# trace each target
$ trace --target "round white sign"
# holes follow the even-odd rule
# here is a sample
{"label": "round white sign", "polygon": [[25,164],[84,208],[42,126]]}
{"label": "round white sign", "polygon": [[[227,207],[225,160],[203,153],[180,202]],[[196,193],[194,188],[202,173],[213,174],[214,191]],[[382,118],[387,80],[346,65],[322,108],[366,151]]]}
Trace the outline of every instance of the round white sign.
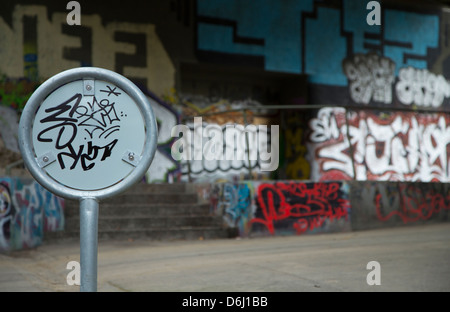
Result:
{"label": "round white sign", "polygon": [[154,157],[157,144],[157,126],[151,105],[147,98],[131,81],[120,75],[109,70],[92,67],[85,67],[67,70],[52,77],[45,82],[32,94],[22,113],[19,125],[19,146],[25,163],[30,172],[39,183],[52,192],[62,197],[74,199],[91,198],[102,199],[120,193],[143,177]]}

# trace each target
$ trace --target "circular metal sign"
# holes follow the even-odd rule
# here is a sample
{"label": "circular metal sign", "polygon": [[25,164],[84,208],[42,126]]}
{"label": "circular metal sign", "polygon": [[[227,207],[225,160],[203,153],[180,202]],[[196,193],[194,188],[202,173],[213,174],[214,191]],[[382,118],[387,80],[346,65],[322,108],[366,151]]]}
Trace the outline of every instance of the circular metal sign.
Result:
{"label": "circular metal sign", "polygon": [[151,106],[146,96],[130,81],[121,75],[105,69],[89,67],[68,70],[54,76],[42,84],[29,99],[21,116],[19,127],[19,143],[24,161],[34,178],[53,193],[66,198],[79,198],[92,197],[100,199],[111,196],[124,190],[143,176],[150,165],[156,151],[157,139],[157,125]]}

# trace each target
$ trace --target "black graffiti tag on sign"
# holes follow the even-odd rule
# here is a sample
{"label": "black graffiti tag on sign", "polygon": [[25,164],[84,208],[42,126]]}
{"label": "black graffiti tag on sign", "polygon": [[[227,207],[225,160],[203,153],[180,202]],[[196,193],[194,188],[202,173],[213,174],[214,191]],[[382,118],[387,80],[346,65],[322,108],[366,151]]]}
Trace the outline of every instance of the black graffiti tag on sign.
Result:
{"label": "black graffiti tag on sign", "polygon": [[45,128],[38,133],[37,138],[38,142],[54,143],[54,147],[58,151],[57,160],[62,170],[67,167],[72,170],[79,166],[85,171],[92,169],[95,165],[97,161],[103,161],[111,156],[113,150],[118,141],[113,134],[120,130],[120,120],[119,115],[116,110],[116,103],[113,99],[121,94],[113,87],[107,86],[107,89],[99,91],[104,93],[105,98],[98,98],[95,96],[86,101],[82,101],[83,97],[82,93],[76,93],[58,105],[45,109],[46,116],[38,121],[42,124],[45,124]]}

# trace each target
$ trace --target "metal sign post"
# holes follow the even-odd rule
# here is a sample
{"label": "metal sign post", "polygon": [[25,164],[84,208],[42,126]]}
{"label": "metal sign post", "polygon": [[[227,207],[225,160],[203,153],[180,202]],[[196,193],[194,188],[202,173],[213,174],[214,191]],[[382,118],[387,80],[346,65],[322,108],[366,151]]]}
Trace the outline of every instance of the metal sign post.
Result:
{"label": "metal sign post", "polygon": [[99,204],[95,198],[82,198],[80,201],[80,264],[81,272],[80,283],[81,281],[80,291],[85,292],[93,292],[97,291],[97,261],[98,239],[98,212]]}
{"label": "metal sign post", "polygon": [[79,200],[80,204],[80,245],[81,291],[97,291],[97,260],[99,200],[121,193],[142,178],[152,162],[157,147],[157,125],[150,103],[145,95],[129,80],[114,72],[100,68],[86,67],[68,70],[55,75],[42,84],[32,95],[23,110],[19,125],[19,145],[25,164],[34,178],[44,187],[60,197]]}

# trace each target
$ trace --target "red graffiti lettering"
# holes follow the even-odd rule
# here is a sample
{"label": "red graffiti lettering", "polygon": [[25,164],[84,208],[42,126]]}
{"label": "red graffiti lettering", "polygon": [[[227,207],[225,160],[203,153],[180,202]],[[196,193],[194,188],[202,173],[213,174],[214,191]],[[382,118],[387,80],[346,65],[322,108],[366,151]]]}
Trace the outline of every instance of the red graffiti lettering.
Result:
{"label": "red graffiti lettering", "polygon": [[425,191],[412,185],[407,186],[401,185],[399,194],[401,195],[400,208],[385,214],[384,209],[389,207],[383,207],[381,194],[377,194],[375,197],[376,213],[379,220],[384,222],[389,220],[394,216],[398,216],[405,224],[422,220],[427,220],[431,218],[433,214],[437,214],[442,210],[450,210],[450,195],[444,195],[437,193],[433,190]]}
{"label": "red graffiti lettering", "polygon": [[336,219],[344,218],[348,218],[349,203],[348,199],[344,198],[339,194],[341,186],[339,182],[329,183],[291,183],[280,182],[273,184],[264,183],[259,186],[257,200],[260,210],[261,217],[255,217],[251,222],[264,224],[271,234],[275,234],[275,222],[290,219],[294,219],[293,228],[299,234],[322,227],[326,220],[332,221]]}

